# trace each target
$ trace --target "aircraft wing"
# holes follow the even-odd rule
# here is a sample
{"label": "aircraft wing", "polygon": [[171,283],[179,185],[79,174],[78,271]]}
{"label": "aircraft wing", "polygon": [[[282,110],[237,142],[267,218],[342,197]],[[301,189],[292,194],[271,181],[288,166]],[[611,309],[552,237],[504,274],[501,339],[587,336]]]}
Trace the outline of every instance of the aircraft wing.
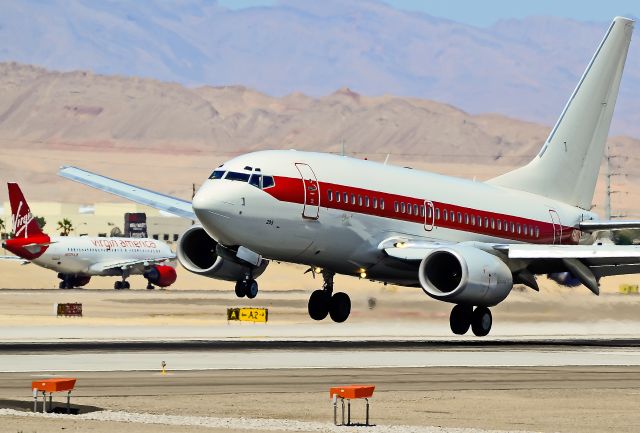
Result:
{"label": "aircraft wing", "polygon": [[127,199],[141,204],[167,212],[180,217],[195,220],[196,218],[192,208],[191,202],[163,194],[139,187],[72,166],[64,166],[59,169],[58,175],[83,184]]}
{"label": "aircraft wing", "polygon": [[90,270],[94,272],[103,272],[112,269],[128,269],[135,266],[140,265],[147,266],[162,263],[168,260],[173,260],[177,257],[173,254],[172,256],[160,257],[152,259],[138,260],[126,260],[102,262],[97,263],[91,266]]}
{"label": "aircraft wing", "polygon": [[640,229],[640,221],[626,220],[606,220],[604,221],[595,220],[591,221],[584,221],[580,223],[579,227],[581,231],[587,232],[591,232],[607,230],[637,229]]}
{"label": "aircraft wing", "polygon": [[0,256],[0,260],[5,260],[9,261],[18,262],[23,265],[31,263],[30,261],[14,255],[2,255],[4,256]]}

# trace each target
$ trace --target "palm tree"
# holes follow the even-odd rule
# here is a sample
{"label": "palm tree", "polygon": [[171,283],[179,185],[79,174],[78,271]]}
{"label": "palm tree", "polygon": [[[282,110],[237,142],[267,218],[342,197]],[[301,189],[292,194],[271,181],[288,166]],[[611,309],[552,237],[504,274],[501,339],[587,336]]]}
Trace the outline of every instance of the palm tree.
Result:
{"label": "palm tree", "polygon": [[70,232],[74,230],[74,228],[70,220],[66,218],[64,218],[60,221],[58,221],[58,230],[60,230],[60,235],[63,236],[68,236]]}

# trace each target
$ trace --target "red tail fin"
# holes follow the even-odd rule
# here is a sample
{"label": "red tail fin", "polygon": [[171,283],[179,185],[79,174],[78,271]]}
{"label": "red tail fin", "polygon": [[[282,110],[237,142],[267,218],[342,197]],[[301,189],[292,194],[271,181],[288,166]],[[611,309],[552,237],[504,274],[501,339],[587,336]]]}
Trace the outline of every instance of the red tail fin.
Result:
{"label": "red tail fin", "polygon": [[9,198],[12,211],[12,225],[14,234],[16,238],[25,238],[44,234],[33,216],[20,188],[17,183],[8,183]]}

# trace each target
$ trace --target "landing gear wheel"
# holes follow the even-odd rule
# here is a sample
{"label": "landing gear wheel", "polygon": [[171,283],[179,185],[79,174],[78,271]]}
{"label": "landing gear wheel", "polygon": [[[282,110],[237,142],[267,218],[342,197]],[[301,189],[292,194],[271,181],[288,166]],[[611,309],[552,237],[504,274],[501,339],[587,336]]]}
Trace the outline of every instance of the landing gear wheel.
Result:
{"label": "landing gear wheel", "polygon": [[453,307],[450,316],[450,326],[453,333],[459,335],[463,335],[470,329],[473,312],[473,308],[471,306],[463,305],[457,305]]}
{"label": "landing gear wheel", "polygon": [[350,298],[347,294],[342,292],[339,292],[334,294],[331,298],[330,303],[329,313],[332,320],[337,323],[341,323],[347,320],[350,314],[351,304]]}
{"label": "landing gear wheel", "polygon": [[130,289],[130,283],[127,281],[123,281],[122,284],[122,288],[125,289]]}
{"label": "landing gear wheel", "polygon": [[492,325],[492,317],[491,313],[489,309],[485,307],[477,307],[473,312],[472,318],[471,322],[472,330],[475,335],[480,337],[488,335],[491,329]]}
{"label": "landing gear wheel", "polygon": [[235,293],[238,298],[242,298],[246,295],[247,289],[245,280],[241,280],[236,282],[235,289]]}
{"label": "landing gear wheel", "polygon": [[149,283],[146,288],[148,290],[153,290],[156,288],[150,283]]}
{"label": "landing gear wheel", "polygon": [[248,299],[253,299],[257,296],[258,292],[258,284],[255,280],[251,279],[251,280],[246,281],[246,288],[245,293]]}
{"label": "landing gear wheel", "polygon": [[69,288],[66,282],[65,281],[61,281],[59,284],[59,289],[65,289]]}
{"label": "landing gear wheel", "polygon": [[115,290],[119,290],[123,289],[123,282],[121,281],[116,281],[114,284],[114,288]]}
{"label": "landing gear wheel", "polygon": [[329,313],[330,303],[331,299],[330,294],[323,290],[315,290],[311,295],[309,299],[308,306],[308,312],[310,317],[315,320],[319,321],[325,319]]}

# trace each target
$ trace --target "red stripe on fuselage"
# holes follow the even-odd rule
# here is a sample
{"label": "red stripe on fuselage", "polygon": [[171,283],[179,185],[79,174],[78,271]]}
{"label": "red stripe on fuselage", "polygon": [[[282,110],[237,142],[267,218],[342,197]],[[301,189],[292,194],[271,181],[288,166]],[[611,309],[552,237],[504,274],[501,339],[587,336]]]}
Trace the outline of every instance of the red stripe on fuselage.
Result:
{"label": "red stripe on fuselage", "polygon": [[[532,243],[549,244],[554,243],[554,225],[550,222],[541,221],[460,206],[436,201],[432,201],[435,211],[439,209],[440,219],[434,219],[434,227],[438,227],[495,237]],[[425,225],[425,217],[420,214],[420,209],[428,198],[422,199],[319,181],[320,189],[320,203],[321,207],[375,216]],[[268,194],[281,201],[304,205],[304,192],[302,179],[296,178],[274,176],[275,186],[265,189]],[[562,244],[577,244],[577,238],[571,235],[576,229],[572,227],[562,226]],[[396,212],[394,206],[395,202],[404,203],[406,207],[411,204],[412,213],[404,212]],[[348,201],[344,202],[344,197],[338,202],[335,196],[339,193],[348,195]],[[520,225],[521,233],[511,232],[511,224]],[[467,215],[471,221],[471,216],[476,217],[476,224],[465,223]],[[449,214],[454,211],[454,221],[449,217],[444,220],[444,211]],[[333,201],[328,200],[328,190],[333,191]],[[378,208],[373,208],[373,198],[378,199]],[[498,229],[497,220],[502,221],[502,229]],[[489,222],[489,227],[484,227],[485,217]],[[523,228],[526,224],[528,233],[525,237]],[[414,206],[418,206],[418,215],[413,212]],[[458,222],[458,213],[462,214],[462,222]],[[508,232],[504,228],[504,222],[508,223]],[[478,217],[482,220],[482,226],[477,223]],[[352,203],[352,195],[355,195],[355,204]],[[539,236],[535,236],[536,227],[539,231]],[[369,207],[365,202],[367,196],[369,200]],[[380,205],[382,199],[384,203],[384,210]],[[530,228],[534,228],[534,234],[530,233]],[[495,223],[492,229],[491,220]]]}

